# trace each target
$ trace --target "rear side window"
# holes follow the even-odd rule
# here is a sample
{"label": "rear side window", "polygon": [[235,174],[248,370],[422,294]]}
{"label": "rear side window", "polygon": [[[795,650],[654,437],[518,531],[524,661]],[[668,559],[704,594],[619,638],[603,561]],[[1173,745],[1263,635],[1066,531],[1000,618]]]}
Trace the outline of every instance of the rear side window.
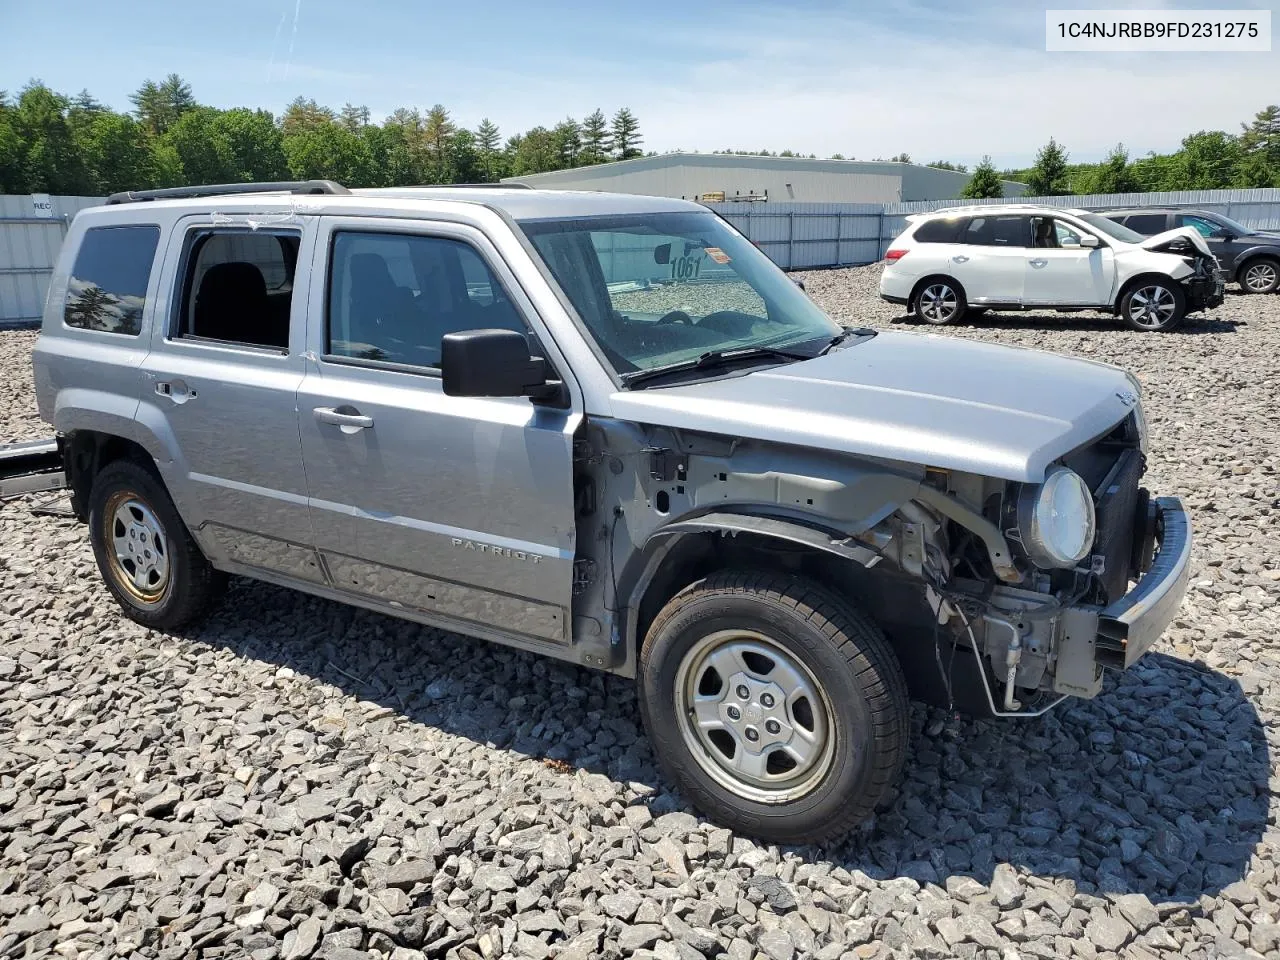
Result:
{"label": "rear side window", "polygon": [[329,283],[326,355],[434,368],[439,368],[442,338],[448,333],[487,328],[501,328],[529,334],[524,319],[479,253],[466,242],[444,237],[398,234],[340,232],[333,239]]}
{"label": "rear side window", "polygon": [[1164,232],[1167,228],[1167,214],[1140,214],[1126,217],[1123,224],[1137,233],[1148,236]]}
{"label": "rear side window", "polygon": [[968,222],[963,218],[940,218],[927,221],[919,226],[912,235],[913,241],[921,243],[952,243],[957,242],[957,238],[961,230]]}
{"label": "rear side window", "polygon": [[120,226],[89,229],[84,236],[70,277],[64,311],[64,322],[71,327],[135,336],[140,333],[147,288],[160,233],[157,226]]}
{"label": "rear side window", "polygon": [[1030,216],[1008,216],[974,217],[962,235],[961,242],[968,244],[1013,247],[1029,247],[1032,239]]}
{"label": "rear side window", "polygon": [[189,237],[176,336],[271,348],[284,351],[288,349],[293,283],[301,235],[288,231],[199,230]]}

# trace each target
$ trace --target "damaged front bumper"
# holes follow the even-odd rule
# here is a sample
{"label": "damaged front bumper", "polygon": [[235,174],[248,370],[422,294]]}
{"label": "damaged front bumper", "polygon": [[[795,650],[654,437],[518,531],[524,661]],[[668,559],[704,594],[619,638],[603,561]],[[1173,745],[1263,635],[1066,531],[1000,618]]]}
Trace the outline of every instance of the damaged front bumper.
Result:
{"label": "damaged front bumper", "polygon": [[1187,301],[1187,312],[1194,312],[1215,308],[1223,303],[1225,298],[1225,279],[1221,270],[1215,268],[1211,274],[1203,276],[1194,276],[1182,282]]}
{"label": "damaged front bumper", "polygon": [[1061,616],[1052,689],[1058,693],[1086,697],[1095,696],[1101,688],[1103,668],[1128,669],[1156,642],[1176,616],[1188,587],[1192,538],[1190,515],[1178,498],[1170,497],[1156,499],[1151,520],[1159,547],[1150,566],[1130,591],[1106,607],[1079,605],[1067,608]]}

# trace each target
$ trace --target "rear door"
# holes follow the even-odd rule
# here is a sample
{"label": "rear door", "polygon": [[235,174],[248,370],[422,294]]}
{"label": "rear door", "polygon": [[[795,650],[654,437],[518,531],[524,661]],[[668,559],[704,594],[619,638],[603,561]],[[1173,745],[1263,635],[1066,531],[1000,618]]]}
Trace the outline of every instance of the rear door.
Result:
{"label": "rear door", "polygon": [[1081,229],[1061,219],[1047,215],[1032,217],[1032,232],[1034,247],[1026,251],[1023,301],[1027,305],[1099,306],[1109,303],[1115,268],[1113,251],[1101,239],[1098,248],[1081,247]]}
{"label": "rear door", "polygon": [[1144,236],[1154,236],[1171,228],[1170,215],[1164,212],[1155,212],[1151,213],[1137,213],[1128,215],[1123,218],[1123,225]]}
{"label": "rear door", "polygon": [[170,435],[179,454],[173,463],[160,465],[168,488],[193,534],[213,560],[314,580],[323,579],[314,555],[296,411],[297,391],[302,380],[309,256],[298,256],[314,242],[315,220],[306,219],[301,226],[257,228],[220,215],[216,223],[204,216],[188,218],[177,225],[166,258],[165,277],[177,277],[168,306],[152,335],[152,348],[143,363],[144,384],[138,415],[158,436]]}
{"label": "rear door", "polygon": [[575,542],[572,466],[573,435],[581,419],[579,412],[536,404],[526,398],[459,398],[444,395],[439,367],[443,334],[479,328],[512,328],[545,341],[545,331],[511,271],[481,231],[460,223],[323,218],[316,251],[309,340],[312,356],[299,395],[301,434],[316,541],[335,586],[353,595],[413,610],[476,634],[518,635],[536,645],[568,643]]}
{"label": "rear door", "polygon": [[1008,215],[974,215],[960,234],[957,242],[950,250],[948,269],[964,288],[968,302],[972,305],[1018,305],[1023,301],[1025,258],[1031,242],[1031,218],[1024,214]]}

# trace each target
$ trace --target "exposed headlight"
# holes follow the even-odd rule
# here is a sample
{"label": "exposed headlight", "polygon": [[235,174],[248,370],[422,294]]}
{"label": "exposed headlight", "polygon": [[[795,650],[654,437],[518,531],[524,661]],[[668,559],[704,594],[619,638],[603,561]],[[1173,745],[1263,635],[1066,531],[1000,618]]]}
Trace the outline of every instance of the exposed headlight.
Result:
{"label": "exposed headlight", "polygon": [[1057,466],[1050,469],[1044,482],[1038,485],[1025,485],[1019,493],[1017,506],[1018,528],[1024,546],[1031,560],[1040,568],[1067,568],[1075,566],[1091,552],[1096,532],[1096,518],[1092,495],[1083,479],[1067,467]]}

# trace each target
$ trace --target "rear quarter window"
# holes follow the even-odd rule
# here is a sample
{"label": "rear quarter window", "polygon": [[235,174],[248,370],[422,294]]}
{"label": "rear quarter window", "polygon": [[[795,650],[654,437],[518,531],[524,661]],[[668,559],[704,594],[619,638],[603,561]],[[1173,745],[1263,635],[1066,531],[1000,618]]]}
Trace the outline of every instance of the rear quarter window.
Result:
{"label": "rear quarter window", "polygon": [[1166,214],[1139,214],[1126,217],[1123,222],[1124,226],[1144,236],[1149,236],[1164,232],[1167,228],[1168,218]]}
{"label": "rear quarter window", "polygon": [[64,322],[70,327],[134,336],[140,333],[147,289],[160,234],[158,226],[117,226],[92,228],[85,233],[75,260],[64,306]]}
{"label": "rear quarter window", "polygon": [[967,222],[967,218],[942,218],[927,221],[919,226],[912,235],[913,241],[921,243],[954,243]]}

